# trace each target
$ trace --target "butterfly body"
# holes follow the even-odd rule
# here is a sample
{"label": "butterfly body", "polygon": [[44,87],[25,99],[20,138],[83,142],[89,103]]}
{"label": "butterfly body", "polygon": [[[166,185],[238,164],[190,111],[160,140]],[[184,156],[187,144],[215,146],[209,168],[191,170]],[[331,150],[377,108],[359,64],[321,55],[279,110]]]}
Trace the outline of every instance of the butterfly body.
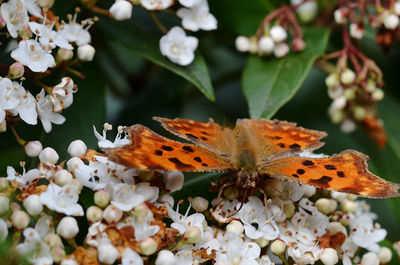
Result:
{"label": "butterfly body", "polygon": [[136,125],[126,128],[132,143],[128,145],[104,150],[111,160],[124,165],[143,170],[228,172],[237,180],[232,180],[235,185],[244,189],[253,189],[262,184],[264,176],[286,181],[292,181],[304,184],[308,184],[320,188],[345,192],[367,197],[382,198],[399,196],[398,190],[400,185],[385,180],[369,172],[366,161],[368,157],[354,150],[347,150],[337,155],[320,157],[311,156],[310,153],[324,144],[318,141],[327,133],[301,128],[292,123],[282,121],[259,119],[255,120],[247,119],[238,120],[234,129],[221,127],[212,120],[205,122],[183,119],[177,119],[155,118],[166,130],[194,144],[178,142],[161,136],[141,125]]}

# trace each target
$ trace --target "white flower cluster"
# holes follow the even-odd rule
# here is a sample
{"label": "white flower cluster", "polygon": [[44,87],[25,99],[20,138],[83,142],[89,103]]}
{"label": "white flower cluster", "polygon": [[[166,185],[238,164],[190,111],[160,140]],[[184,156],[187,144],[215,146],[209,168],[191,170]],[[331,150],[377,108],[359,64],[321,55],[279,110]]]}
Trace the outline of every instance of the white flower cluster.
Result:
{"label": "white flower cluster", "polygon": [[368,113],[370,106],[367,101],[363,106],[362,98],[368,98],[373,102],[377,102],[383,99],[384,93],[382,89],[377,86],[377,82],[370,78],[363,87],[361,87],[355,83],[356,79],[356,75],[352,70],[347,68],[340,72],[332,73],[326,78],[325,82],[328,88],[328,95],[333,101],[330,106],[328,112],[333,123],[340,123],[343,132],[349,133],[355,130],[356,126],[356,122],[360,122],[364,120],[367,115],[374,117],[374,113]]}
{"label": "white flower cluster", "polygon": [[[82,261],[106,264],[145,264],[148,256],[154,255],[155,265],[175,264],[190,265],[211,261],[217,264],[252,265],[288,263],[288,258],[297,264],[313,264],[319,260],[326,265],[332,265],[342,261],[344,265],[359,263],[363,265],[376,265],[389,263],[392,254],[389,249],[378,245],[388,233],[375,222],[376,215],[369,211],[369,206],[363,201],[357,201],[356,196],[335,192],[326,197],[317,196],[315,187],[269,179],[264,187],[265,197],[250,196],[246,203],[219,198],[213,200],[211,209],[207,200],[201,197],[192,198],[185,214],[179,213],[179,201],[174,211],[174,199],[167,193],[180,189],[183,183],[183,174],[179,172],[142,172],[115,164],[101,154],[87,148],[82,140],[75,140],[67,149],[71,157],[66,163],[57,164],[59,156],[51,147],[35,149],[40,161],[39,167],[20,174],[8,166],[7,178],[0,179],[0,242],[8,237],[10,227],[23,232],[23,238],[13,238],[18,243],[14,250],[33,264],[82,264]],[[119,132],[114,141],[106,140],[106,131],[112,127],[106,123],[102,136],[95,131],[99,146],[103,148],[120,146],[128,143],[127,137]],[[84,210],[78,201],[84,186],[94,191],[94,204]],[[82,231],[76,217],[85,215],[90,224],[88,231]],[[16,189],[20,190],[18,198],[22,204],[11,203],[7,195]],[[74,239],[80,233],[85,236],[84,247],[77,246]],[[66,255],[64,248],[65,242],[75,249],[72,254]],[[51,211],[56,212],[60,218],[55,220],[51,215]],[[363,249],[369,251],[362,256],[357,255]],[[171,221],[165,222],[166,217]]]}
{"label": "white flower cluster", "polygon": [[[184,66],[189,65],[194,59],[194,53],[198,46],[198,38],[191,36],[187,36],[184,29],[196,32],[200,30],[215,30],[217,27],[217,19],[210,13],[207,0],[179,0],[179,2],[183,7],[178,9],[177,16],[182,19],[182,27],[176,26],[170,29],[167,34],[160,39],[160,50],[162,55],[165,56],[174,63]],[[112,16],[117,20],[124,20],[129,19],[132,15],[132,3],[126,0],[116,0],[109,10]],[[140,0],[139,2],[142,7],[150,11],[155,10],[163,10],[168,8],[174,4],[174,0]]]}
{"label": "white flower cluster", "polygon": [[[235,43],[237,50],[241,52],[249,52],[253,54],[257,54],[260,56],[266,56],[272,54],[274,54],[276,58],[281,58],[285,56],[289,53],[290,49],[287,43],[288,34],[286,30],[280,25],[276,25],[268,29],[264,29],[264,35],[259,38],[255,36],[250,37],[242,36],[237,37]],[[292,41],[292,47],[293,51],[297,52],[303,50],[305,47],[305,43],[301,38],[297,38]]]}

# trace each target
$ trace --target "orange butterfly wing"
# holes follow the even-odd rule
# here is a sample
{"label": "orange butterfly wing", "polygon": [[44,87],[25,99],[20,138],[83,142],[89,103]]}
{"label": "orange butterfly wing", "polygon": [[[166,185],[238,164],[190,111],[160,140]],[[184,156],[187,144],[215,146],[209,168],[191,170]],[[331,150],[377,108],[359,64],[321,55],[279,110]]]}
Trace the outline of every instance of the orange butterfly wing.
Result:
{"label": "orange butterfly wing", "polygon": [[367,161],[368,157],[363,154],[353,150],[346,150],[339,154],[331,157],[323,158],[311,158],[295,156],[293,157],[287,157],[271,161],[270,164],[266,163],[260,170],[261,172],[282,180],[288,180],[311,185],[320,188],[349,193],[366,197],[379,198],[396,197],[400,196],[398,192],[400,184],[392,183],[377,176],[368,171]]}
{"label": "orange butterfly wing", "polygon": [[190,144],[186,144],[178,142],[162,137],[149,129],[141,125],[134,125],[125,129],[128,133],[131,141],[131,144],[115,148],[111,148],[103,149],[111,160],[120,164],[142,170],[156,170],[179,171],[222,171],[233,170],[232,165],[215,154],[201,147]]}
{"label": "orange butterfly wing", "polygon": [[260,149],[259,154],[263,158],[267,158],[271,155],[276,155],[286,151],[298,152],[303,151],[311,151],[321,147],[324,143],[318,141],[328,135],[324,132],[306,129],[298,126],[294,123],[284,121],[260,119],[255,120],[249,119],[239,119],[236,125],[241,125],[247,128],[249,132],[256,140]]}
{"label": "orange butterfly wing", "polygon": [[233,147],[233,136],[231,128],[221,127],[211,119],[207,122],[202,122],[193,120],[176,118],[172,120],[165,118],[155,117],[152,119],[159,121],[164,128],[170,132],[182,138],[192,142],[217,154],[224,157],[230,157]]}

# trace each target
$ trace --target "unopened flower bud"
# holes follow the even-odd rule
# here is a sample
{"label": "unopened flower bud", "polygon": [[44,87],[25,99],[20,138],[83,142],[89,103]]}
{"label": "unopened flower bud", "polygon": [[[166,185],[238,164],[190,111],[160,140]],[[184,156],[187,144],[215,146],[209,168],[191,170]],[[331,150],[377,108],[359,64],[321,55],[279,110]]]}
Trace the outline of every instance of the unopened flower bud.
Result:
{"label": "unopened flower bud", "polygon": [[52,7],[55,1],[56,0],[36,0],[37,4],[42,8],[48,8],[48,9]]}
{"label": "unopened flower bud", "polygon": [[14,227],[19,230],[21,230],[25,228],[29,225],[30,219],[29,215],[24,211],[18,210],[14,212],[11,217],[11,222]]}
{"label": "unopened flower bud", "polygon": [[100,244],[98,247],[98,259],[101,263],[106,264],[114,264],[114,263],[117,259],[119,255],[118,249],[111,244],[109,243],[103,243],[105,244]]}
{"label": "unopened flower bud", "polygon": [[339,110],[344,108],[346,106],[347,102],[346,98],[343,96],[336,98],[332,103],[332,108]]}
{"label": "unopened flower bud", "polygon": [[345,133],[349,133],[353,132],[356,128],[356,125],[353,120],[349,119],[347,119],[343,121],[340,128],[341,128],[341,130]]}
{"label": "unopened flower bud", "polygon": [[2,132],[6,132],[7,128],[7,123],[5,119],[1,122],[0,123],[0,134]]}
{"label": "unopened flower bud", "polygon": [[171,195],[167,194],[165,194],[161,196],[160,201],[161,203],[168,204],[172,207],[173,207],[174,203],[174,199]]}
{"label": "unopened flower bud", "polygon": [[235,41],[236,49],[241,52],[248,52],[250,50],[251,42],[250,38],[243,36],[238,36]]}
{"label": "unopened flower bud", "polygon": [[258,50],[264,53],[268,54],[272,52],[274,48],[274,42],[271,37],[264,36],[259,40],[258,45]]}
{"label": "unopened flower bud", "polygon": [[198,196],[197,196],[192,199],[192,207],[198,212],[202,212],[206,210],[207,210],[209,204],[208,200],[202,197]]}
{"label": "unopened flower bud", "polygon": [[244,228],[243,224],[239,221],[235,220],[232,220],[226,227],[226,231],[229,231],[234,233],[238,235],[240,235],[244,232]]}
{"label": "unopened flower bud", "polygon": [[379,258],[381,264],[385,264],[390,262],[392,258],[392,251],[387,247],[381,247],[378,254]]}
{"label": "unopened flower bud", "polygon": [[110,224],[114,224],[118,222],[122,217],[123,213],[121,210],[116,207],[112,205],[108,205],[105,209],[103,213],[103,217],[106,221],[106,222]]}
{"label": "unopened flower bud", "polygon": [[79,265],[78,262],[73,259],[74,258],[70,256],[68,259],[63,259],[60,264],[61,265]]}
{"label": "unopened flower bud", "polygon": [[75,169],[79,168],[79,167],[84,165],[84,162],[79,158],[77,157],[73,157],[67,161],[67,167],[68,171],[73,172],[75,171]]}
{"label": "unopened flower bud", "polygon": [[317,200],[315,204],[317,208],[321,213],[325,214],[329,214],[331,211],[331,204],[329,199],[325,198],[321,198]]}
{"label": "unopened flower bud", "polygon": [[335,9],[334,16],[335,22],[338,24],[343,24],[347,22],[347,12],[348,14],[347,8],[343,7],[336,10]]}
{"label": "unopened flower bud", "polygon": [[250,47],[249,52],[252,54],[256,54],[258,51],[258,42],[256,37],[252,37],[250,40]]}
{"label": "unopened flower bud", "polygon": [[193,226],[188,228],[187,228],[183,236],[183,240],[190,244],[198,242],[200,239],[201,241],[202,234],[200,230],[197,226]]}
{"label": "unopened flower bud", "polygon": [[399,257],[400,255],[400,241],[397,241],[393,243],[393,247],[397,253]]}
{"label": "unopened flower bud", "polygon": [[56,247],[51,250],[51,255],[53,259],[54,262],[57,263],[61,262],[62,260],[66,255],[64,248],[60,247]]}
{"label": "unopened flower bud", "polygon": [[293,40],[292,45],[292,49],[294,52],[298,52],[304,50],[306,46],[306,44],[303,39],[299,38],[297,38]]}
{"label": "unopened flower bud", "polygon": [[10,202],[8,197],[0,195],[0,215],[1,215],[5,213],[9,210]]}
{"label": "unopened flower bud", "polygon": [[73,50],[63,48],[59,48],[56,55],[56,59],[58,62],[67,61],[68,61],[72,59],[74,55]]}
{"label": "unopened flower bud", "polygon": [[92,61],[94,57],[95,53],[95,48],[92,46],[88,44],[84,44],[86,45],[79,46],[77,52],[78,58],[83,61]]}
{"label": "unopened flower bud", "polygon": [[269,240],[264,239],[262,238],[258,238],[260,239],[256,239],[255,242],[261,247],[259,248],[263,248],[265,247],[269,244]]}
{"label": "unopened flower bud", "polygon": [[162,250],[158,253],[157,258],[155,262],[155,265],[175,265],[177,264],[177,260],[175,256],[171,251],[167,250]]}
{"label": "unopened flower bud", "polygon": [[344,99],[345,97],[347,101],[348,99],[348,101],[351,100],[355,99],[356,95],[355,89],[353,88],[346,88],[343,92]]}
{"label": "unopened flower bud", "polygon": [[372,92],[372,99],[375,101],[379,101],[383,99],[384,97],[384,91],[382,89],[376,88],[378,89],[374,89],[376,90]]}
{"label": "unopened flower bud", "polygon": [[58,153],[52,148],[51,147],[47,147],[41,151],[39,155],[39,160],[44,163],[54,164],[58,162],[59,157]]}
{"label": "unopened flower bud", "polygon": [[158,245],[157,247],[157,242],[153,239],[149,237],[144,239],[139,243],[139,248],[142,254],[147,256],[150,255],[154,254],[156,252]]}
{"label": "unopened flower bud", "polygon": [[360,264],[363,265],[379,265],[380,263],[380,262],[379,258],[377,254],[373,252],[367,252],[367,253],[363,255]]}
{"label": "unopened flower bud", "polygon": [[275,255],[279,256],[283,254],[285,252],[286,248],[286,244],[281,240],[277,239],[271,243],[271,252]]}
{"label": "unopened flower bud", "polygon": [[61,247],[63,246],[63,244],[61,239],[59,235],[55,233],[49,233],[44,237],[44,241],[50,248]]}
{"label": "unopened flower bud", "polygon": [[273,26],[270,30],[270,35],[273,41],[278,43],[283,41],[286,40],[287,36],[287,32],[286,31],[283,27],[279,26]]}
{"label": "unopened flower bud", "polygon": [[338,255],[336,250],[332,248],[325,248],[322,253],[321,258],[320,258],[322,263],[325,265],[333,265],[337,263],[338,263],[339,260]]}
{"label": "unopened flower bud", "polygon": [[284,206],[284,212],[287,218],[291,218],[295,211],[295,207],[293,203],[289,203],[285,205]]}
{"label": "unopened flower bud", "polygon": [[11,79],[16,79],[22,77],[24,74],[24,66],[19,62],[14,62],[10,67],[8,73],[8,77]]}
{"label": "unopened flower bud", "polygon": [[395,14],[400,15],[400,2],[396,2],[394,5],[394,10]]}
{"label": "unopened flower bud", "polygon": [[281,58],[288,54],[290,49],[289,50],[289,46],[285,43],[281,43],[277,45],[276,45],[274,49],[274,54],[277,58]]}
{"label": "unopened flower bud", "polygon": [[355,212],[358,206],[357,207],[357,203],[352,200],[347,199],[345,200],[341,203],[341,209],[342,211],[347,213],[351,213]]}
{"label": "unopened flower bud", "polygon": [[365,87],[366,91],[371,93],[372,92],[376,89],[376,82],[372,79],[368,79],[367,83]]}
{"label": "unopened flower bud", "polygon": [[35,157],[39,156],[43,148],[43,147],[40,141],[28,141],[24,146],[25,153],[30,157]]}
{"label": "unopened flower bud", "polygon": [[[8,189],[10,185],[9,181],[5,178],[0,178],[0,192],[2,192]],[[0,213],[1,215],[1,210]]]}
{"label": "unopened flower bud", "polygon": [[154,178],[155,174],[155,172],[153,171],[140,171],[139,175],[139,179],[145,181],[150,181]]}
{"label": "unopened flower bud", "polygon": [[384,20],[384,25],[386,29],[392,30],[396,29],[399,24],[399,17],[395,14],[388,14]]}
{"label": "unopened flower bud", "polygon": [[150,211],[146,204],[144,203],[142,203],[138,205],[133,208],[133,212],[136,217],[143,217],[147,216],[148,212]]}
{"label": "unopened flower bud", "polygon": [[109,204],[110,200],[110,193],[108,191],[104,190],[100,190],[96,192],[95,191],[94,197],[94,201],[96,205],[102,208],[104,208]]}
{"label": "unopened flower bud", "polygon": [[91,206],[87,209],[86,214],[87,218],[90,223],[94,223],[102,220],[103,218],[103,210],[100,208],[96,206]]}
{"label": "unopened flower bud", "polygon": [[23,39],[28,39],[32,38],[33,34],[28,24],[25,24],[18,28],[18,33],[22,40]]}
{"label": "unopened flower bud", "polygon": [[182,172],[166,172],[165,174],[164,172],[164,177],[165,187],[168,191],[173,192],[179,190],[183,187],[184,180],[184,176]]}
{"label": "unopened flower bud", "polygon": [[64,217],[63,217],[59,223],[56,230],[59,235],[64,238],[68,240],[73,238],[78,234],[79,230],[78,224],[75,218],[68,216]]}
{"label": "unopened flower bud", "polygon": [[71,173],[67,170],[63,169],[56,171],[54,178],[55,178],[55,183],[60,186],[63,186],[67,184],[71,184],[73,179],[73,177]]}
{"label": "unopened flower bud", "polygon": [[125,0],[116,0],[109,10],[113,18],[120,21],[130,19],[132,15],[132,4],[129,2]]}
{"label": "unopened flower bud", "polygon": [[76,140],[72,142],[71,142],[67,150],[68,154],[72,157],[80,157],[85,155],[87,150],[87,147],[85,143],[81,140]]}
{"label": "unopened flower bud", "polygon": [[327,230],[329,234],[333,235],[339,232],[343,232],[341,233],[346,234],[346,228],[339,222],[330,222],[328,225]]}
{"label": "unopened flower bud", "polygon": [[43,211],[43,205],[40,200],[40,196],[39,196],[35,194],[31,194],[33,195],[29,195],[24,201],[23,204],[25,208],[30,215],[35,216],[39,214]]}
{"label": "unopened flower bud", "polygon": [[233,200],[237,198],[239,194],[239,191],[237,187],[233,186],[228,186],[224,191],[223,193],[225,198],[229,200]]}
{"label": "unopened flower bud", "polygon": [[365,31],[363,27],[357,24],[353,23],[351,24],[350,25],[350,36],[356,39],[361,39],[363,37],[364,33],[364,31]]}
{"label": "unopened flower bud", "polygon": [[361,121],[365,118],[366,114],[366,111],[364,107],[356,105],[356,107],[355,105],[353,111],[353,115],[355,119],[355,120],[360,121]]}
{"label": "unopened flower bud", "polygon": [[11,202],[10,208],[12,212],[20,211],[21,209],[21,207],[18,203],[14,202],[12,204]]}
{"label": "unopened flower bud", "polygon": [[347,68],[342,72],[340,76],[340,80],[343,84],[347,85],[352,84],[355,80],[356,75],[355,74],[352,70]]}
{"label": "unopened flower bud", "polygon": [[325,78],[325,83],[328,88],[332,88],[340,86],[338,75],[337,73],[331,73],[331,75],[330,73],[326,79]]}
{"label": "unopened flower bud", "polygon": [[305,2],[303,3],[297,8],[296,13],[298,14],[299,18],[300,21],[304,23],[308,23],[312,21],[316,16],[318,11],[318,7],[316,2],[314,1],[310,1],[312,2]]}

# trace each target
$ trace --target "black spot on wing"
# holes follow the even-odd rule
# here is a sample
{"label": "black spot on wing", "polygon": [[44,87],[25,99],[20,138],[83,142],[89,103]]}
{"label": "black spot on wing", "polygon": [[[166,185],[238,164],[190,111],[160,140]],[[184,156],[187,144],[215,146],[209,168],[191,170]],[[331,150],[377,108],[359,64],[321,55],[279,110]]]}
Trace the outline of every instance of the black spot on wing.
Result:
{"label": "black spot on wing", "polygon": [[278,143],[277,145],[282,148],[286,147],[285,146],[285,144],[283,143]]}
{"label": "black spot on wing", "polygon": [[202,162],[202,159],[199,157],[194,157],[194,160],[200,163]]}
{"label": "black spot on wing", "polygon": [[193,166],[188,164],[186,164],[182,162],[177,158],[168,158],[168,160],[175,164],[178,169],[181,168],[193,168]]}
{"label": "black spot on wing", "polygon": [[193,139],[198,140],[198,136],[197,138],[195,135],[188,133],[186,134],[185,134],[189,139]]}
{"label": "black spot on wing", "polygon": [[336,170],[336,167],[333,165],[324,165],[324,167],[328,170]]}
{"label": "black spot on wing", "polygon": [[270,138],[274,140],[279,140],[283,138],[279,136],[274,136]]}
{"label": "black spot on wing", "polygon": [[297,172],[297,174],[301,175],[305,173],[305,170],[303,169],[298,169]]}
{"label": "black spot on wing", "polygon": [[202,136],[201,138],[203,141],[207,141],[210,140],[206,137]]}
{"label": "black spot on wing", "polygon": [[315,165],[313,161],[309,160],[305,160],[301,163],[305,166],[311,166]]}
{"label": "black spot on wing", "polygon": [[201,165],[206,167],[207,166],[209,165],[205,163],[202,163]]}
{"label": "black spot on wing", "polygon": [[166,151],[171,151],[174,149],[170,146],[164,145],[162,145],[161,149],[162,149]]}
{"label": "black spot on wing", "polygon": [[341,177],[339,178],[344,178],[345,176],[344,172],[340,171],[337,171],[337,176]]}
{"label": "black spot on wing", "polygon": [[203,134],[209,136],[210,134],[205,131],[199,131]]}
{"label": "black spot on wing", "polygon": [[311,179],[309,182],[309,183],[314,184],[316,184],[325,188],[329,186],[329,182],[333,179],[331,177],[325,176],[320,177],[322,178],[316,179]]}
{"label": "black spot on wing", "polygon": [[292,174],[293,177],[298,178],[300,177],[296,174]]}
{"label": "black spot on wing", "polygon": [[160,156],[162,156],[163,152],[162,150],[156,150],[155,153],[155,155]]}
{"label": "black spot on wing", "polygon": [[293,150],[299,150],[301,146],[298,144],[296,143],[289,146],[289,148]]}
{"label": "black spot on wing", "polygon": [[185,151],[192,153],[194,152],[193,148],[189,146],[184,146],[181,148]]}

